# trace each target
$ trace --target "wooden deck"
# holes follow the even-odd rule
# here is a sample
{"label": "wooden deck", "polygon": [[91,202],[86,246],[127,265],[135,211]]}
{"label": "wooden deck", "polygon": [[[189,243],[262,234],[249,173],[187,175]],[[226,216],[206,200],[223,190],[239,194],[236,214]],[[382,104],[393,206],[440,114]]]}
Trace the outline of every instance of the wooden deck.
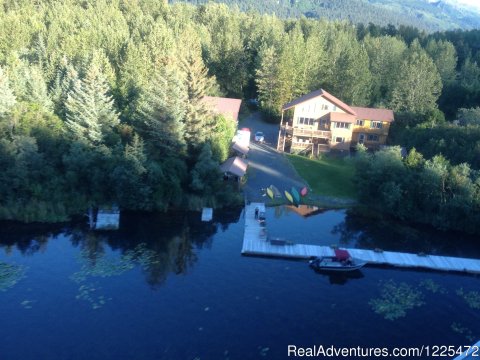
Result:
{"label": "wooden deck", "polygon": [[[332,256],[334,252],[332,248],[325,246],[298,244],[286,244],[278,245],[279,241],[273,244],[269,241],[267,228],[261,226],[259,221],[255,219],[255,208],[259,208],[263,212],[266,206],[262,203],[251,203],[245,206],[245,228],[243,245],[242,250],[242,255],[279,257],[299,259],[307,259],[316,256]],[[390,251],[377,252],[372,250],[360,249],[347,249],[353,257],[364,260],[371,264],[386,265],[411,268],[421,268],[442,271],[455,271],[480,274],[480,260],[454,257],[427,255],[421,255],[410,253],[388,252]]]}

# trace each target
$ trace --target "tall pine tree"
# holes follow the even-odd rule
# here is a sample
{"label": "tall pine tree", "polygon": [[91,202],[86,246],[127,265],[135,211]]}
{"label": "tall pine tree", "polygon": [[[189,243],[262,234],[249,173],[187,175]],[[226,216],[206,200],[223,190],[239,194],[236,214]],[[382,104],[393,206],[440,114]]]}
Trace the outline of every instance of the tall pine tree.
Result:
{"label": "tall pine tree", "polygon": [[65,104],[67,121],[66,122],[67,127],[73,136],[77,139],[95,145],[103,143],[107,137],[113,133],[113,128],[119,124],[119,117],[114,106],[113,99],[109,94],[110,90],[105,79],[98,66],[92,63],[88,69],[84,79],[76,81],[72,90],[68,96]]}
{"label": "tall pine tree", "polygon": [[0,65],[0,118],[7,114],[10,110],[16,103],[16,98],[11,88],[10,87],[9,80],[7,75]]}
{"label": "tall pine tree", "polygon": [[186,144],[185,139],[184,125],[183,121],[186,113],[187,91],[182,78],[177,68],[170,66],[166,66],[159,69],[151,82],[142,95],[138,105],[137,116],[140,127],[144,129],[145,136],[155,148],[159,149],[161,154],[180,154],[184,153]]}

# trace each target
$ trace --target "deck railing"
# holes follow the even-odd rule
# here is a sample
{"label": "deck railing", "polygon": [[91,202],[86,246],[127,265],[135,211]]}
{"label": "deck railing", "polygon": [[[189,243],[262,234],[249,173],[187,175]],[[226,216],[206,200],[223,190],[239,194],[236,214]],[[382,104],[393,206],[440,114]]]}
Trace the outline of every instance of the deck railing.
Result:
{"label": "deck railing", "polygon": [[295,135],[319,138],[329,138],[331,137],[331,133],[332,132],[323,130],[307,129],[295,127],[292,127],[288,125],[287,125],[283,128],[285,128],[286,132],[290,134],[295,136]]}

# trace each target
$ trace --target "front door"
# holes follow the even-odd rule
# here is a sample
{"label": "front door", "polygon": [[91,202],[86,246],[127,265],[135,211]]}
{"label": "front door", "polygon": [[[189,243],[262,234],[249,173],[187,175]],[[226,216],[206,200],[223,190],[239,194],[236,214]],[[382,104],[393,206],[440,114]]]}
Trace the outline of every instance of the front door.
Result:
{"label": "front door", "polygon": [[363,144],[365,140],[365,134],[359,134],[358,141],[359,144]]}

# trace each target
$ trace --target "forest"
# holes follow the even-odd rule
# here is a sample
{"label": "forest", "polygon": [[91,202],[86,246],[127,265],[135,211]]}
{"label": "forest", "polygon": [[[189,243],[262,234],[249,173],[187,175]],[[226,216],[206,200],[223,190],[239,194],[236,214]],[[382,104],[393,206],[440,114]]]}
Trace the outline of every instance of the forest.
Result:
{"label": "forest", "polygon": [[[228,156],[228,145],[234,130],[227,120],[210,112],[201,100],[206,95],[258,100],[266,121],[278,122],[281,105],[298,96],[322,87],[350,105],[393,108],[397,119],[392,136],[392,144],[406,143],[409,149],[414,147],[428,159],[442,153],[452,164],[471,163],[472,177],[480,162],[480,140],[477,136],[480,86],[479,30],[441,32],[429,34],[412,27],[354,25],[348,22],[310,19],[284,19],[251,11],[246,13],[213,2],[206,5],[172,4],[151,0],[49,1],[5,0],[0,7],[0,167],[0,218],[27,221],[60,221],[82,212],[89,206],[115,202],[123,209],[142,210],[164,210],[177,207],[194,209],[204,205],[227,206],[237,200],[221,181],[216,171],[218,164]],[[472,204],[478,208],[478,184]],[[436,134],[430,143],[425,140],[425,134]]]}
{"label": "forest", "polygon": [[460,28],[465,29],[472,29],[480,27],[480,16],[470,8],[455,6],[445,1],[405,0],[400,1],[392,0],[265,0],[261,1],[249,0],[170,0],[171,4],[183,2],[198,5],[212,2],[223,3],[233,7],[237,7],[243,11],[257,11],[263,14],[274,14],[281,18],[298,18],[302,16],[309,18],[333,20],[346,20],[356,24],[361,23],[365,24],[372,23],[382,26],[393,25],[397,27],[403,25],[417,28],[428,31],[437,31]]}

